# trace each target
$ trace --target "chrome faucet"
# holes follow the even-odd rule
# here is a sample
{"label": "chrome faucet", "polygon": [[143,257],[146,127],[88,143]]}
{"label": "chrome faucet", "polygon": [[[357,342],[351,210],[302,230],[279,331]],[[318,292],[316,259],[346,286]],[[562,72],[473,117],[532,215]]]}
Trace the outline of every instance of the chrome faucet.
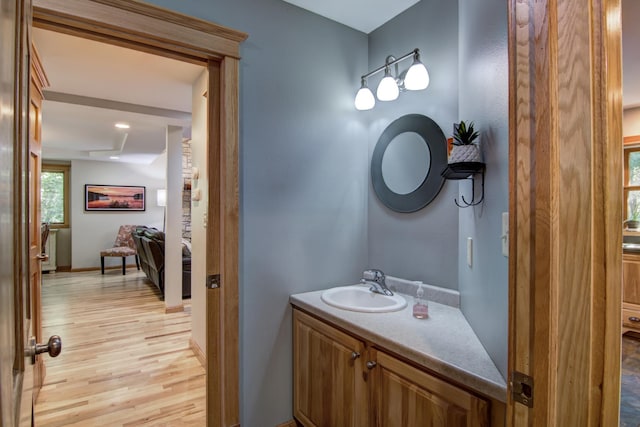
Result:
{"label": "chrome faucet", "polygon": [[393,296],[393,292],[387,288],[385,281],[385,274],[380,270],[374,269],[370,269],[365,271],[363,275],[364,277],[360,282],[364,284],[370,285],[370,291],[372,292],[381,294],[389,296]]}

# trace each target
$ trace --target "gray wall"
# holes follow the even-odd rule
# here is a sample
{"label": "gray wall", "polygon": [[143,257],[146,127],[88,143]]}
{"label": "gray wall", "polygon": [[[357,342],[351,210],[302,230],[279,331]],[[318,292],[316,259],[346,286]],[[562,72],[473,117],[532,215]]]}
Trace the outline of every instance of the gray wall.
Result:
{"label": "gray wall", "polygon": [[292,418],[291,311],[287,295],[357,281],[366,265],[367,135],[362,120],[353,107],[353,98],[359,86],[358,76],[367,68],[367,39],[365,35],[278,0],[201,0],[197,1],[153,0],[158,5],[247,32],[250,38],[241,46],[241,138],[241,294],[240,309],[241,325],[242,425],[249,427],[272,426]]}
{"label": "gray wall", "polygon": [[[485,202],[479,206],[459,210],[459,289],[461,293],[461,306],[464,314],[502,374],[506,378],[507,368],[508,312],[508,259],[501,254],[501,213],[508,211],[509,184],[508,145],[508,67],[507,44],[507,4],[501,0],[488,0],[480,2],[473,0],[459,0],[459,119],[474,121],[481,132],[481,146],[487,168],[485,186]],[[466,263],[466,241],[469,236],[474,240],[473,265],[470,269]],[[470,189],[468,183],[459,183],[461,194],[469,194]]]}
{"label": "gray wall", "polygon": [[[274,425],[291,418],[291,318],[287,295],[357,281],[364,267],[378,267],[393,275],[421,280],[462,291],[465,314],[503,373],[506,366],[507,261],[500,253],[500,214],[508,205],[506,5],[496,0],[476,4],[469,0],[454,2],[424,0],[368,36],[276,0],[152,0],[155,4],[248,32],[251,37],[242,45],[241,82],[241,327],[242,424],[248,427]],[[380,204],[370,188],[369,159],[379,135],[390,122],[407,113],[421,113],[434,119],[449,137],[453,123],[460,118],[475,120],[481,129],[488,169],[486,204],[475,209],[459,210],[452,201],[458,194],[458,182],[447,182],[433,204],[414,214],[395,214]],[[427,91],[402,94],[400,99],[366,112],[356,112],[352,105],[360,74],[382,63],[388,54],[401,55],[418,46],[432,78]],[[469,272],[457,249],[468,235],[474,237],[476,250],[473,270]]]}
{"label": "gray wall", "polygon": [[[430,84],[427,90],[401,93],[398,100],[386,103],[378,101],[373,110],[359,113],[367,124],[369,132],[369,149],[370,157],[379,137],[390,122],[406,114],[418,113],[432,118],[442,129],[446,137],[452,136],[452,123],[457,120],[458,106],[458,32],[457,28],[458,8],[457,2],[423,0],[370,34],[369,41],[369,54],[370,70],[384,64],[387,55],[401,56],[415,48],[420,48],[422,61],[430,73]],[[426,207],[418,212],[407,214],[393,212],[382,204],[375,195],[368,175],[369,195],[368,208],[369,266],[381,269],[390,275],[454,289],[458,288],[458,214],[454,199],[457,195],[457,182],[446,182],[436,199]],[[374,92],[382,76],[378,74],[369,81],[369,86]],[[411,60],[401,61],[400,72],[411,64]]]}

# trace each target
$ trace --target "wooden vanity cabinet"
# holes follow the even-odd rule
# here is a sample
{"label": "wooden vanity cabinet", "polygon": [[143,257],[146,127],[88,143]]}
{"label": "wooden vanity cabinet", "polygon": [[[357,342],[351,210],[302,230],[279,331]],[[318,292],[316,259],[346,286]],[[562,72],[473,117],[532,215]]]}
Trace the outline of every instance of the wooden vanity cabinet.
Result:
{"label": "wooden vanity cabinet", "polygon": [[433,426],[450,427],[503,425],[502,421],[494,423],[490,420],[490,402],[432,375],[372,346],[367,347],[364,342],[294,308],[293,314],[294,360],[294,416],[299,424],[306,427],[334,427],[338,426],[373,427],[404,427]]}
{"label": "wooden vanity cabinet", "polygon": [[293,311],[294,376],[294,417],[306,427],[328,427],[332,426],[357,427],[369,425],[367,406],[367,387],[363,377],[364,343],[298,310]]}
{"label": "wooden vanity cabinet", "polygon": [[489,426],[489,405],[487,401],[397,359],[383,352],[373,349],[369,355],[375,359],[376,365],[371,371],[371,379],[373,384],[374,400],[375,425],[379,427],[444,426],[475,426]]}
{"label": "wooden vanity cabinet", "polygon": [[629,331],[635,331],[640,332],[640,255],[636,254],[625,254],[623,256],[623,311],[622,315],[623,333]]}

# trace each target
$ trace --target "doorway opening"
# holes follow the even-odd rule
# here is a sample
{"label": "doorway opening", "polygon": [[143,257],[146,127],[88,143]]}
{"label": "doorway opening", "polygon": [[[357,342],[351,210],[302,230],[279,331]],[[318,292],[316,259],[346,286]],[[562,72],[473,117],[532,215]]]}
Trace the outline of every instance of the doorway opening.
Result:
{"label": "doorway opening", "polygon": [[207,185],[201,189],[206,210],[206,221],[205,276],[217,276],[217,287],[202,288],[206,303],[207,401],[207,425],[232,425],[239,423],[238,321],[238,118],[239,44],[248,36],[237,31],[155,7],[131,1],[123,1],[110,5],[72,0],[60,5],[53,6],[44,1],[34,1],[33,22],[35,27],[52,30],[198,64],[206,65],[208,74],[206,85],[206,171],[200,171],[208,177]]}

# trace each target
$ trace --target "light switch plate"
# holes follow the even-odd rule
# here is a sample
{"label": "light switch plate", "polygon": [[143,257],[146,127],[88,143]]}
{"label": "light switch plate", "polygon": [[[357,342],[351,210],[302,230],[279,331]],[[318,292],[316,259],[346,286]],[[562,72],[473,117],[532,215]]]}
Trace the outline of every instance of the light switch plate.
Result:
{"label": "light switch plate", "polygon": [[467,263],[468,267],[472,267],[472,255],[473,239],[470,237],[468,237],[467,242]]}
{"label": "light switch plate", "polygon": [[502,252],[503,256],[508,257],[509,255],[509,212],[502,212],[502,233],[501,237],[502,243]]}

